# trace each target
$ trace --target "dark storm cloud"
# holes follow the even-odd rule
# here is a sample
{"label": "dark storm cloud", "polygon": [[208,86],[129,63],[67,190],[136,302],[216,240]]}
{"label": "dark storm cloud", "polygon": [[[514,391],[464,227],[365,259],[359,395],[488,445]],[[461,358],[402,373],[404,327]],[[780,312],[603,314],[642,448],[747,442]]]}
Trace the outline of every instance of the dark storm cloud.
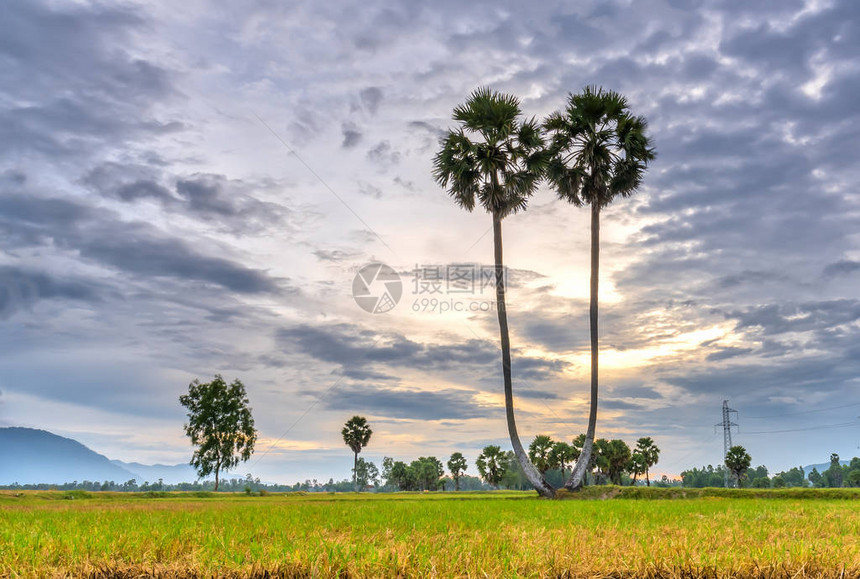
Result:
{"label": "dark storm cloud", "polygon": [[144,20],[134,9],[120,7],[68,5],[56,10],[37,2],[13,0],[4,4],[3,17],[0,21],[0,53],[6,62],[0,69],[0,94],[7,94],[6,104],[0,106],[0,153],[39,153],[53,157],[82,155],[98,146],[115,145],[142,134],[161,134],[181,129],[183,125],[171,119],[158,119],[147,114],[150,104],[171,94],[173,90],[168,72],[156,64],[116,48],[128,45],[131,35],[146,24]]}
{"label": "dark storm cloud", "polygon": [[321,404],[326,410],[353,412],[366,412],[374,415],[397,419],[432,420],[482,418],[499,411],[494,407],[489,407],[475,402],[472,393],[463,390],[445,389],[429,391],[410,389],[395,389],[376,386],[362,386],[336,387],[326,394]]}
{"label": "dark storm cloud", "polygon": [[107,162],[96,166],[81,179],[82,183],[102,196],[130,203],[148,199],[159,202],[168,212],[179,212],[194,218],[215,223],[220,227],[236,233],[244,233],[275,225],[281,228],[288,225],[287,220],[291,212],[282,205],[258,200],[253,195],[255,186],[240,180],[231,180],[222,175],[200,173],[177,178],[163,167],[155,163],[144,165],[133,163],[124,164],[113,162]]}
{"label": "dark storm cloud", "polygon": [[330,250],[318,249],[312,253],[321,261],[338,263],[355,259],[360,256],[360,252],[345,250]]}
{"label": "dark storm cloud", "polygon": [[726,317],[737,320],[737,328],[741,329],[754,327],[759,328],[767,335],[783,334],[789,332],[827,331],[841,325],[852,324],[860,319],[860,301],[852,299],[837,300],[796,304],[776,304],[752,308],[741,312],[729,312]]}
{"label": "dark storm cloud", "polygon": [[399,163],[401,156],[400,152],[394,149],[389,141],[385,140],[378,143],[368,151],[367,158],[375,163],[385,167]]}
{"label": "dark storm cloud", "polygon": [[160,182],[161,174],[158,168],[146,165],[128,163],[124,164],[113,162],[107,162],[99,165],[88,172],[82,179],[82,183],[105,197],[112,197],[125,202],[133,202],[144,199],[152,199],[165,204],[176,202],[176,197]]}
{"label": "dark storm cloud", "polygon": [[840,261],[827,265],[822,272],[823,276],[829,278],[848,275],[860,271],[860,262],[848,260],[840,260]]}
{"label": "dark storm cloud", "polygon": [[706,360],[710,362],[728,359],[748,354],[754,350],[750,348],[726,347],[707,355]]}
{"label": "dark storm cloud", "polygon": [[361,90],[359,94],[363,106],[372,114],[376,114],[381,103],[384,97],[384,93],[380,87],[368,87]]}
{"label": "dark storm cloud", "polygon": [[341,128],[342,134],[343,136],[342,147],[347,149],[355,147],[361,141],[363,134],[353,123],[344,123]]}
{"label": "dark storm cloud", "polygon": [[624,400],[605,398],[600,401],[600,406],[607,409],[620,410],[637,410],[642,408],[642,405]]}
{"label": "dark storm cloud", "polygon": [[[284,348],[308,355],[315,359],[339,365],[344,375],[360,380],[372,368],[386,368],[387,372],[381,372],[387,379],[396,374],[398,369],[414,369],[427,372],[448,372],[464,383],[497,383],[500,373],[500,356],[497,344],[485,340],[471,339],[452,344],[444,343],[418,343],[398,333],[379,334],[352,324],[330,324],[321,326],[299,325],[277,331],[277,339]],[[532,383],[556,377],[566,367],[562,361],[515,355],[512,368],[518,379]]]}
{"label": "dark storm cloud", "polygon": [[93,303],[99,301],[99,289],[98,285],[81,281],[57,278],[40,271],[35,271],[9,266],[0,266],[0,319],[6,318],[19,309],[28,307],[40,300],[50,299],[80,301]]}
{"label": "dark storm cloud", "polygon": [[6,247],[52,247],[60,251],[75,251],[82,257],[124,272],[144,277],[165,277],[216,284],[239,293],[274,293],[279,291],[279,285],[264,272],[248,268],[220,257],[207,256],[193,249],[186,241],[169,235],[146,223],[121,221],[115,213],[62,199],[15,195],[0,196],[0,238]]}

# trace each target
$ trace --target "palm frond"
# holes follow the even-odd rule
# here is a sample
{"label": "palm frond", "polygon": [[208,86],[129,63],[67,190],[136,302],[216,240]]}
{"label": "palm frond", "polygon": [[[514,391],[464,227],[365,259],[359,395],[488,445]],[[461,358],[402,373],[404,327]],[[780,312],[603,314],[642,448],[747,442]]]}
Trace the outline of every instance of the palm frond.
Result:
{"label": "palm frond", "polygon": [[581,93],[570,95],[564,112],[551,114],[544,122],[544,128],[551,134],[549,147],[552,157],[547,166],[546,175],[559,197],[576,205],[591,204],[604,207],[613,201],[616,196],[628,197],[640,186],[648,162],[656,157],[646,132],[647,122],[643,117],[631,116],[627,99],[619,93],[596,86],[586,86]]}
{"label": "palm frond", "polygon": [[479,204],[489,212],[503,217],[524,209],[542,177],[549,158],[539,124],[533,119],[522,122],[519,101],[515,96],[493,91],[485,87],[481,87],[472,92],[466,102],[454,108],[453,118],[461,124],[458,129],[450,132],[440,143],[441,148],[434,158],[434,176],[437,182],[448,191],[457,204],[470,211]]}

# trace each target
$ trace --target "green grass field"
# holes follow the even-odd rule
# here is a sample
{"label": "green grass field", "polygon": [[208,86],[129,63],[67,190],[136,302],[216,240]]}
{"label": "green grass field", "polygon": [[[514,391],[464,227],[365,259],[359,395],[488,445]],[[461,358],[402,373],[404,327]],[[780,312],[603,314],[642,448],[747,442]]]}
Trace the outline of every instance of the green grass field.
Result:
{"label": "green grass field", "polygon": [[105,493],[0,491],[0,576],[7,577],[632,577],[860,577],[860,494],[850,491],[682,491],[673,490],[594,487],[577,499],[615,498],[608,500],[539,500],[531,493],[450,493],[375,495],[288,494],[259,497],[175,493],[152,496]]}

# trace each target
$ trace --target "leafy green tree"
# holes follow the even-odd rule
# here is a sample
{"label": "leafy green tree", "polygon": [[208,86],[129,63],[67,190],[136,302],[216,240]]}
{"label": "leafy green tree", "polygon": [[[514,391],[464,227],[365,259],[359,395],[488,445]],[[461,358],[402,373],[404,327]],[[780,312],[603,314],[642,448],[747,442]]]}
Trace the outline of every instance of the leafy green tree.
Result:
{"label": "leafy green tree", "polygon": [[554,496],[554,490],[530,461],[518,435],[514,414],[511,363],[511,348],[506,307],[502,234],[502,219],[525,209],[543,174],[547,158],[540,127],[534,120],[522,121],[519,100],[514,96],[492,91],[487,88],[479,88],[470,95],[465,104],[456,106],[452,118],[460,124],[458,130],[450,130],[442,142],[442,147],[434,159],[434,176],[439,185],[445,188],[459,206],[471,212],[478,205],[492,216],[494,246],[496,299],[500,336],[507,426],[514,452],[528,479],[542,496]]}
{"label": "leafy green tree", "polygon": [[215,473],[215,491],[218,490],[220,472],[236,466],[241,461],[246,461],[252,456],[257,436],[245,388],[241,381],[236,379],[228,386],[220,375],[216,375],[210,383],[201,383],[196,378],[189,386],[188,394],[180,396],[179,401],[187,410],[188,421],[184,426],[185,433],[190,437],[192,443],[196,448],[190,462],[201,478]]}
{"label": "leafy green tree", "polygon": [[813,487],[820,488],[822,485],[822,475],[818,472],[817,468],[814,467],[808,476],[808,480],[812,483]]}
{"label": "leafy green tree", "polygon": [[650,468],[658,463],[660,450],[654,443],[653,439],[649,437],[643,437],[638,439],[635,451],[643,457],[645,465],[646,484],[650,487]]}
{"label": "leafy green tree", "polygon": [[591,361],[591,396],[588,426],[582,454],[565,486],[570,489],[581,488],[594,443],[598,400],[598,315],[599,235],[600,211],[609,205],[618,197],[626,198],[632,195],[640,185],[648,163],[656,157],[646,132],[647,123],[644,117],[632,115],[629,111],[627,99],[619,93],[589,86],[580,94],[570,95],[566,109],[561,113],[554,113],[546,119],[544,126],[551,136],[550,150],[552,154],[546,173],[551,184],[561,198],[577,206],[591,205],[591,266],[590,299]]}
{"label": "leafy green tree", "polygon": [[832,453],[830,457],[830,466],[822,475],[827,487],[832,488],[841,488],[843,485],[843,481],[844,475],[842,467],[840,463],[840,458],[838,454]]}
{"label": "leafy green tree", "polygon": [[742,487],[745,474],[751,463],[751,458],[743,446],[737,445],[731,447],[727,453],[725,459],[725,464],[735,479],[738,487]]}
{"label": "leafy green tree", "polygon": [[618,485],[622,484],[622,476],[631,459],[631,451],[629,447],[623,440],[617,439],[613,439],[607,444],[604,455],[607,461],[608,473],[609,478],[612,483]]}
{"label": "leafy green tree", "polygon": [[541,475],[545,475],[546,471],[550,469],[552,465],[551,457],[551,453],[553,446],[553,441],[549,436],[543,435],[537,435],[529,446],[528,453],[529,458]]}
{"label": "leafy green tree", "polygon": [[647,465],[645,456],[637,450],[632,453],[628,470],[633,476],[631,485],[635,487],[638,476],[647,473]]}
{"label": "leafy green tree", "polygon": [[[765,476],[766,477],[756,477],[752,479],[751,484],[751,488],[770,488],[771,482],[769,478]],[[784,480],[783,483],[784,486]]]}
{"label": "leafy green tree", "polygon": [[558,441],[553,443],[549,453],[550,468],[559,469],[561,473],[562,479],[564,479],[567,466],[573,463],[579,457],[579,450],[572,445],[562,441]]}
{"label": "leafy green tree", "polygon": [[454,452],[447,463],[447,465],[455,484],[455,491],[460,491],[460,480],[464,473],[468,467],[465,457],[459,452]]}
{"label": "leafy green tree", "polygon": [[787,486],[787,482],[783,476],[778,474],[778,475],[774,476],[772,480],[771,480],[773,488],[784,488]]}
{"label": "leafy green tree", "polygon": [[354,453],[353,479],[355,491],[359,491],[357,475],[358,456],[363,447],[367,446],[372,435],[372,431],[368,424],[366,418],[356,415],[347,421],[342,430],[342,436],[345,443]]}
{"label": "leafy green tree", "polygon": [[386,482],[386,486],[391,486],[402,491],[417,490],[417,476],[414,470],[408,465],[401,461],[395,461],[389,457],[383,458],[383,470],[382,475]]}
{"label": "leafy green tree", "polygon": [[605,439],[601,438],[594,441],[592,457],[587,466],[587,472],[592,473],[594,484],[607,484],[609,477],[609,461],[608,456],[609,452],[609,441]]}
{"label": "leafy green tree", "polygon": [[784,483],[784,486],[789,487],[806,487],[810,485],[806,478],[803,467],[794,467],[788,471],[779,473],[773,478],[774,486],[776,486],[776,478],[781,478]]}
{"label": "leafy green tree", "polygon": [[377,484],[379,476],[379,470],[373,462],[367,461],[363,458],[359,458],[355,463],[353,475],[354,484],[356,485],[358,489],[363,489]]}
{"label": "leafy green tree", "polygon": [[502,452],[499,446],[493,445],[488,445],[482,451],[476,461],[476,465],[481,478],[493,487],[497,488],[508,469],[508,462],[504,452]]}
{"label": "leafy green tree", "polygon": [[852,487],[860,487],[860,469],[853,469],[855,470],[850,470],[848,476],[846,477],[848,484]]}
{"label": "leafy green tree", "polygon": [[411,463],[410,467],[415,474],[415,478],[418,484],[418,490],[424,490],[435,491],[440,484],[442,476],[444,475],[444,469],[442,463],[434,457],[421,457]]}
{"label": "leafy green tree", "polygon": [[689,469],[681,472],[682,485],[687,488],[723,487],[727,468],[723,465],[719,465],[715,468],[712,464],[706,467]]}

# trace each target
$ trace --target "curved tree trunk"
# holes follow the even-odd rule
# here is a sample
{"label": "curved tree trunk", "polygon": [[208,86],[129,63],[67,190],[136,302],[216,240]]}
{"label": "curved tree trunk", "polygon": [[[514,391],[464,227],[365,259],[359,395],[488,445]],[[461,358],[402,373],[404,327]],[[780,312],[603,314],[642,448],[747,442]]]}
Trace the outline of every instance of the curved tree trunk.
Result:
{"label": "curved tree trunk", "polygon": [[570,490],[576,490],[582,487],[584,475],[591,458],[595,433],[598,398],[598,292],[599,270],[599,204],[595,199],[591,207],[591,267],[590,290],[590,323],[591,345],[591,393],[589,419],[586,436],[580,456],[565,487]]}
{"label": "curved tree trunk", "polygon": [[646,469],[646,482],[648,487],[650,487],[650,482],[649,469]]}
{"label": "curved tree trunk", "polygon": [[506,310],[502,244],[501,217],[494,214],[493,218],[496,290],[497,306],[502,354],[502,363],[507,424],[514,453],[527,478],[541,496],[548,497],[554,497],[555,489],[548,484],[530,460],[520,441],[517,431],[514,414],[512,389],[511,350]]}

